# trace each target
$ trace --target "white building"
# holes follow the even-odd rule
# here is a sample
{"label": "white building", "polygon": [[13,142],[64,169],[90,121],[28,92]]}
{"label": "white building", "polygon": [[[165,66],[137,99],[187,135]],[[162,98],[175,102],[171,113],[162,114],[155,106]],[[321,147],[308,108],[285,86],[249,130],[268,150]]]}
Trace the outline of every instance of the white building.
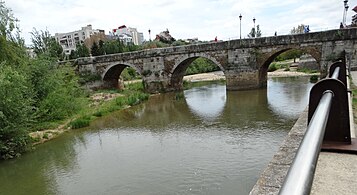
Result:
{"label": "white building", "polygon": [[88,25],[86,26],[81,28],[81,30],[65,33],[57,33],[55,34],[55,38],[63,48],[65,54],[68,55],[71,53],[71,50],[75,50],[78,43],[84,43],[84,40],[88,38],[90,38],[91,35],[98,33],[104,33],[104,30],[95,29],[95,30],[92,29],[92,25]]}
{"label": "white building", "polygon": [[[128,44],[130,43],[128,37],[131,37],[131,43],[135,44],[136,45],[141,45],[143,41],[144,37],[143,38],[143,33],[139,32],[138,32],[136,28],[127,27],[124,25],[121,26],[116,29],[113,29],[113,35],[117,37],[121,40],[126,44]],[[126,38],[126,40],[122,40],[125,38]]]}

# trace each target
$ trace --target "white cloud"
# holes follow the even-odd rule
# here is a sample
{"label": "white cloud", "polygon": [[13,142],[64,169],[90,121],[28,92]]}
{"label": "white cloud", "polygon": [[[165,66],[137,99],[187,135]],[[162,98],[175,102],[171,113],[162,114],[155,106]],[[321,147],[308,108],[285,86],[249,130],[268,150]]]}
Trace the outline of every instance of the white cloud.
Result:
{"label": "white cloud", "polygon": [[[252,18],[256,17],[256,25],[260,25],[263,35],[270,36],[276,31],[280,34],[287,34],[295,26],[302,24],[309,24],[312,31],[338,27],[342,19],[343,9],[343,2],[339,0],[327,0],[323,1],[313,0],[267,0],[263,1],[259,0],[148,0],[144,1],[104,0],[100,1],[94,0],[63,0],[59,1],[45,0],[9,0],[5,2],[7,6],[12,9],[15,16],[20,19],[20,25],[28,45],[30,38],[29,32],[35,27],[40,30],[48,29],[52,33],[74,31],[90,23],[95,28],[102,29],[107,32],[112,29],[124,24],[128,26],[135,27],[148,39],[148,29],[151,29],[152,37],[167,28],[175,38],[190,38],[197,37],[202,40],[212,40],[215,36],[225,40],[239,37],[239,14],[242,14],[242,37],[246,37],[253,25]],[[349,11],[347,18],[349,22],[353,11]],[[355,7],[349,1],[350,7]]]}

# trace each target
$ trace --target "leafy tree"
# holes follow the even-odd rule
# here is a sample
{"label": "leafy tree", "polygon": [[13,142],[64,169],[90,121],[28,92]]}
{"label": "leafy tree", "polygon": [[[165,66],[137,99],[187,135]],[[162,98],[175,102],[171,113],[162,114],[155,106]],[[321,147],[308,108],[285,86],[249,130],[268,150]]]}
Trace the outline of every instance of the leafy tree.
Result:
{"label": "leafy tree", "polygon": [[98,44],[95,42],[94,42],[91,48],[91,52],[92,56],[97,56],[101,55],[100,52]]}
{"label": "leafy tree", "polygon": [[26,55],[26,53],[23,40],[20,36],[19,34],[20,32],[19,28],[18,21],[13,15],[10,9],[6,7],[4,2],[0,0],[0,62],[4,61],[9,62],[15,62],[15,64],[19,64],[22,63],[23,59]]}
{"label": "leafy tree", "polygon": [[292,34],[299,34],[304,33],[304,29],[305,25],[303,24],[299,25],[295,28],[294,26],[293,29],[289,32]]}
{"label": "leafy tree", "polygon": [[192,62],[186,70],[186,75],[202,73],[216,71],[220,70],[220,68],[214,63],[212,61],[205,58],[198,58]]}
{"label": "leafy tree", "polygon": [[257,26],[256,29],[257,27],[257,32],[256,33],[257,37],[261,37],[262,34],[261,33],[260,26],[258,24]]}
{"label": "leafy tree", "polygon": [[248,35],[249,38],[260,37],[261,37],[261,32],[260,27],[261,26],[257,25],[255,30],[255,28],[252,28],[250,33]]}
{"label": "leafy tree", "polygon": [[89,49],[83,44],[77,44],[76,46],[76,50],[71,50],[71,52],[69,56],[69,59],[76,59],[82,57],[89,57],[90,55]]}
{"label": "leafy tree", "polygon": [[31,33],[31,39],[33,46],[34,51],[37,55],[41,55],[43,54],[48,55],[51,57],[56,58],[62,60],[64,57],[63,53],[63,49],[53,36],[51,36],[48,30],[44,31],[43,30],[39,31],[38,31],[35,27]]}
{"label": "leafy tree", "polygon": [[299,58],[304,52],[302,50],[296,49],[292,49],[290,50],[289,50],[285,52],[284,52],[278,56],[276,57],[276,61],[282,61],[290,59],[294,59],[294,63],[296,62],[296,58]]}
{"label": "leafy tree", "polygon": [[104,45],[104,50],[106,54],[122,53],[124,50],[124,46],[121,42],[120,40],[111,40],[107,41]]}
{"label": "leafy tree", "polygon": [[105,54],[104,41],[103,40],[99,40],[99,45],[98,43],[99,47],[99,53],[100,55],[104,55]]}
{"label": "leafy tree", "polygon": [[31,121],[32,117],[32,112],[33,96],[32,89],[26,77],[22,74],[10,66],[2,65],[0,68],[0,159],[5,159],[14,158],[27,149],[27,145],[30,141],[25,128],[26,128]]}

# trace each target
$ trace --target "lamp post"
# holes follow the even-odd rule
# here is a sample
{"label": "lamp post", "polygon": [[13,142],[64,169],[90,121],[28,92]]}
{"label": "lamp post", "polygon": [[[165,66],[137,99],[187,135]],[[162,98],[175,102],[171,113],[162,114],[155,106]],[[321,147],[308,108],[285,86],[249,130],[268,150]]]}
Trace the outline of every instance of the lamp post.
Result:
{"label": "lamp post", "polygon": [[256,36],[255,23],[256,20],[254,16],[253,18],[254,28],[254,39]]}
{"label": "lamp post", "polygon": [[240,21],[240,40],[241,38],[241,22],[242,16],[241,13],[239,17]]}
{"label": "lamp post", "polygon": [[348,0],[344,0],[343,3],[344,1],[344,5],[343,20],[343,25],[346,26],[346,21],[347,11],[349,7],[347,3],[348,3]]}
{"label": "lamp post", "polygon": [[148,32],[149,34],[149,40],[151,43],[151,30],[149,28]]}

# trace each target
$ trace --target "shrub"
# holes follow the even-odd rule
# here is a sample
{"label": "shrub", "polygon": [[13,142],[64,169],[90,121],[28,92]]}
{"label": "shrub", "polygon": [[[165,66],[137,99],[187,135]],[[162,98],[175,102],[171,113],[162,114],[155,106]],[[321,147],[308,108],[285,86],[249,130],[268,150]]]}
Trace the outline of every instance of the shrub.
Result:
{"label": "shrub", "polygon": [[277,66],[277,64],[275,63],[271,63],[268,68],[268,72],[272,72],[278,69]]}
{"label": "shrub", "polygon": [[76,119],[70,122],[69,125],[72,129],[76,129],[84,127],[89,126],[91,119],[91,117],[89,116],[83,116],[81,117]]}

